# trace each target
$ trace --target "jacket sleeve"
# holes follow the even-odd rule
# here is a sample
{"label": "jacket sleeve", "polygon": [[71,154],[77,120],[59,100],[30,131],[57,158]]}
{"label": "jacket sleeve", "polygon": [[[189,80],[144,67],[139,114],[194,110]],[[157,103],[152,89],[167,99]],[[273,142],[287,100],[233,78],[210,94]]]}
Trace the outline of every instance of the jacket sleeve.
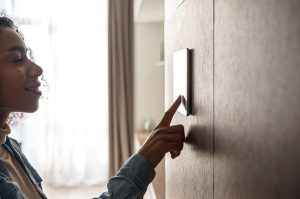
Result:
{"label": "jacket sleeve", "polygon": [[155,176],[155,171],[148,161],[142,156],[138,154],[134,154],[131,158],[128,159],[117,173],[116,176],[112,177],[109,181],[107,185],[108,191],[103,193],[98,199],[123,199],[127,198],[134,199],[138,199],[143,198],[149,184],[151,183]]}

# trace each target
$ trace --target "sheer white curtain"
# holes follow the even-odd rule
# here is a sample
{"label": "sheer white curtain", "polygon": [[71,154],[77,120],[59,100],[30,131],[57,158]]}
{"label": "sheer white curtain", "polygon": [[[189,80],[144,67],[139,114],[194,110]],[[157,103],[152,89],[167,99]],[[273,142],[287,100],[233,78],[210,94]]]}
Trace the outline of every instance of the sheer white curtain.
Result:
{"label": "sheer white curtain", "polygon": [[107,0],[101,0],[25,0],[2,0],[2,6],[7,9],[7,13],[16,19],[28,45],[33,51],[36,62],[43,67],[48,86],[45,98],[40,100],[40,109],[36,113],[27,115],[22,125],[15,129],[15,134],[19,136],[23,144],[23,150],[29,159],[43,177],[45,182],[58,186],[69,186],[81,184],[96,184],[106,182],[108,174],[108,89],[107,54]]}

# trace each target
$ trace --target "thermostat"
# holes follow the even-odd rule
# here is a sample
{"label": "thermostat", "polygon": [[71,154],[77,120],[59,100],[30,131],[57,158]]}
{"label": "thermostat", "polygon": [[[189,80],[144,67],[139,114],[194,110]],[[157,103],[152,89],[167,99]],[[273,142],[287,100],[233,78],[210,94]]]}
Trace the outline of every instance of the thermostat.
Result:
{"label": "thermostat", "polygon": [[182,114],[187,116],[190,115],[191,111],[190,80],[190,65],[191,63],[190,58],[191,50],[186,48],[178,51],[174,52],[173,57],[173,102],[180,95],[182,96],[180,108],[179,106],[178,111]]}

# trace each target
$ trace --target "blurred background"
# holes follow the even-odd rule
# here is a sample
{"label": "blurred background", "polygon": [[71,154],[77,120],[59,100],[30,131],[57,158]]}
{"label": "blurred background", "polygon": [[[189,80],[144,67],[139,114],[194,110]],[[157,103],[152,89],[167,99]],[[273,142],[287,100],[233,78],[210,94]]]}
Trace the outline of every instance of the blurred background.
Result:
{"label": "blurred background", "polygon": [[[24,36],[26,44],[32,50],[34,59],[44,70],[43,95],[40,101],[40,108],[35,114],[27,114],[18,125],[14,127],[11,136],[17,139],[22,145],[23,151],[42,177],[45,191],[49,198],[89,198],[100,195],[106,188],[106,184],[110,176],[109,171],[110,160],[108,156],[118,156],[110,151],[109,130],[109,102],[110,98],[109,59],[109,0],[89,0],[85,1],[73,0],[0,0],[0,9],[5,11],[16,23]],[[133,24],[131,28],[132,41],[132,94],[133,110],[131,131],[133,143],[124,143],[129,146],[129,153],[118,162],[117,167],[121,165],[142,143],[159,121],[164,113],[164,52],[163,48],[164,26],[164,0],[137,0],[130,3],[132,14],[128,14]],[[125,140],[111,141],[117,144]],[[145,196],[151,198],[151,193]]]}

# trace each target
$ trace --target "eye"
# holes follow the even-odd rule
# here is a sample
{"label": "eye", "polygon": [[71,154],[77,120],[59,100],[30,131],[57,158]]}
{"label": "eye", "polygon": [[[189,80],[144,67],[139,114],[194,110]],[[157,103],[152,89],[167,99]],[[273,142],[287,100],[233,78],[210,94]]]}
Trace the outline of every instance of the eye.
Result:
{"label": "eye", "polygon": [[14,64],[15,63],[19,63],[23,62],[24,58],[23,60],[23,57],[20,57],[13,59]]}

